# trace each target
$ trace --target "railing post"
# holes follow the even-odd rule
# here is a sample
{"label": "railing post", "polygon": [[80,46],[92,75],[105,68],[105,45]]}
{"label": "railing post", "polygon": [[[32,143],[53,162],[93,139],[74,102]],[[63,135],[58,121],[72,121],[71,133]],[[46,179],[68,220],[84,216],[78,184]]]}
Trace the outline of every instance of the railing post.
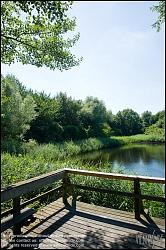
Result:
{"label": "railing post", "polygon": [[68,175],[65,171],[64,176],[62,180],[63,182],[62,187],[63,185],[63,195],[62,193],[63,202],[65,205],[69,205],[68,201],[67,200],[67,199],[69,195],[68,195],[70,184],[70,180]]}
{"label": "railing post", "polygon": [[[13,218],[18,217],[20,214],[21,208],[20,204],[21,200],[20,197],[17,197],[13,199]],[[20,235],[21,233],[21,226],[19,222],[18,224],[14,225],[13,228],[13,234],[16,235]]]}
{"label": "railing post", "polygon": [[134,190],[135,198],[134,207],[135,215],[135,219],[139,219],[138,220],[140,219],[140,214],[141,214],[143,210],[143,206],[141,198],[141,196],[140,183],[138,178],[137,177],[134,181]]}

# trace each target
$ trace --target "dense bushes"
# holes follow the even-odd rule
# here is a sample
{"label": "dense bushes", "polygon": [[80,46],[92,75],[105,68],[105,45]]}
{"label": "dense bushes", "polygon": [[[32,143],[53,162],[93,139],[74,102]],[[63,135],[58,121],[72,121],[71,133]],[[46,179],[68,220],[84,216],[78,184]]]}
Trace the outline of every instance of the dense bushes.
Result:
{"label": "dense bushes", "polygon": [[72,99],[64,93],[60,93],[55,97],[51,97],[42,92],[43,93],[38,93],[31,90],[27,90],[14,76],[8,75],[5,77],[2,76],[2,91],[1,95],[2,99],[1,104],[1,115],[2,121],[1,126],[2,150],[4,151],[20,153],[23,140],[34,140],[38,143],[60,143],[67,140],[78,140],[87,139],[93,137],[104,137],[108,138],[113,135],[120,136],[140,134],[144,132],[149,135],[152,134],[159,137],[164,136],[165,112],[161,111],[154,115],[150,112],[146,111],[140,116],[134,111],[130,109],[125,109],[113,115],[111,111],[107,111],[103,102],[94,97],[87,97],[84,101]]}

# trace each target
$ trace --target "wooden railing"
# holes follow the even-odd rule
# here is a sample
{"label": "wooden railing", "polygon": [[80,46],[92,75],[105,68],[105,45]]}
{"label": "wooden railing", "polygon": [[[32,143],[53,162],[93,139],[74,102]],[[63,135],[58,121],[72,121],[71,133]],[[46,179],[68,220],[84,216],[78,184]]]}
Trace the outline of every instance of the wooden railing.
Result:
{"label": "wooden railing", "polygon": [[165,198],[156,196],[150,195],[141,194],[140,182],[147,182],[165,184],[165,179],[163,178],[158,178],[142,176],[129,175],[110,173],[96,172],[83,170],[71,169],[65,169],[65,173],[66,175],[70,174],[79,175],[90,176],[108,179],[109,179],[129,180],[134,182],[134,192],[129,192],[113,190],[105,189],[104,188],[90,187],[84,185],[76,184],[69,184],[74,188],[79,188],[85,190],[100,192],[108,193],[113,194],[125,196],[129,197],[133,197],[135,201],[134,202],[134,207],[135,217],[136,219],[140,219],[140,215],[143,211],[143,206],[142,201],[143,199],[155,201],[165,202]]}
{"label": "wooden railing", "polygon": [[[64,186],[60,184],[59,186],[48,191],[29,200],[22,203],[20,197],[24,195],[33,191],[36,191],[40,188],[45,187],[45,186],[56,182],[63,179],[65,171],[66,170],[60,170],[58,171],[54,171],[50,173],[41,175],[12,185],[2,190],[1,191],[1,203],[12,199],[13,201],[13,208],[10,209],[6,211],[1,214],[1,218],[2,218],[10,214],[14,215],[13,216],[13,221],[17,221],[18,218],[22,216],[23,218],[25,217],[22,212],[22,209],[28,205],[29,204],[41,198],[43,198],[49,195],[58,191],[62,191]],[[20,224],[15,223],[17,224],[13,227],[13,233],[16,234],[20,234],[21,232],[21,228]],[[6,224],[5,222],[9,222],[9,225],[11,225],[10,220],[6,219],[7,220],[3,223],[1,225],[1,231],[5,230],[6,228]],[[26,210],[27,215],[29,215]]]}
{"label": "wooden railing", "polygon": [[[74,194],[70,192],[75,189],[73,188],[77,188],[90,191],[101,192],[119,195],[130,197],[134,197],[134,204],[135,218],[140,220],[140,215],[143,211],[143,207],[142,202],[143,199],[155,201],[165,202],[165,198],[156,196],[150,195],[141,194],[140,182],[147,182],[165,184],[165,178],[158,178],[141,176],[127,175],[111,173],[107,173],[90,171],[73,169],[65,168],[66,169],[59,170],[20,182],[2,190],[1,191],[1,203],[13,199],[13,208],[6,211],[1,214],[1,218],[10,214],[13,214],[13,219],[17,219],[21,213],[21,209],[31,203],[39,199],[47,196],[58,191],[62,191],[62,195],[64,204],[67,204],[67,200],[68,196]],[[69,175],[79,175],[96,177],[108,179],[128,180],[133,181],[134,187],[134,192],[129,192],[113,190],[108,189],[104,188],[91,187],[86,185],[74,184],[70,181]],[[62,180],[61,184],[57,187],[22,203],[20,197],[32,191],[36,191],[36,190],[49,184],[57,182],[57,181]],[[19,225],[15,224],[17,225],[13,227],[14,234],[20,234],[21,230]]]}

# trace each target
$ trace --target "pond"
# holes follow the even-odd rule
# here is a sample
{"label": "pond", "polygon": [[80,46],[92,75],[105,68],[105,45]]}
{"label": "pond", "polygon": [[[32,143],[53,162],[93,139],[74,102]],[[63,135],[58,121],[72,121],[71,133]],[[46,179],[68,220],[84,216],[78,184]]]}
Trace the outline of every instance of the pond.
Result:
{"label": "pond", "polygon": [[108,166],[111,172],[115,173],[121,171],[125,174],[131,174],[147,176],[160,177],[165,177],[165,145],[147,144],[132,144],[130,145],[124,146],[116,148],[110,149],[106,149],[88,153],[78,156],[77,155],[77,159],[81,160],[83,163],[89,161],[92,165],[97,163],[101,166]]}

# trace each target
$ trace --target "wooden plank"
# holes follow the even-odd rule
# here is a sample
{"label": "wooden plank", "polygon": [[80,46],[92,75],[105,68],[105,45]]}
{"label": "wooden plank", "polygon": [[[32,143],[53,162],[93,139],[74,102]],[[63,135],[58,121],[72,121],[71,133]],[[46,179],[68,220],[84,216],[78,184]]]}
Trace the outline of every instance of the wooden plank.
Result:
{"label": "wooden plank", "polygon": [[[37,200],[41,198],[45,198],[44,197],[49,195],[55,192],[61,191],[62,190],[62,186],[60,186],[55,188],[54,188],[42,194],[35,197],[20,204],[21,209],[22,208],[30,204],[31,203],[32,203]],[[2,218],[8,215],[13,213],[13,208],[9,209],[1,213],[1,218]]]}
{"label": "wooden plank", "polygon": [[142,207],[141,208],[142,204],[140,197],[141,193],[140,188],[140,183],[138,178],[134,180],[134,192],[135,194],[134,205],[135,219],[139,220],[140,219],[140,215],[143,208]]}
{"label": "wooden plank", "polygon": [[1,221],[1,232],[2,232],[16,224],[21,222],[26,219],[32,216],[35,212],[35,210],[34,209],[26,208],[22,210],[21,211],[19,216],[15,216],[14,219],[12,215],[10,216],[9,216]]}
{"label": "wooden plank", "polygon": [[[87,228],[91,228],[96,229],[94,228],[101,229],[101,227],[106,235],[112,233],[110,234],[114,233],[117,235],[119,234],[124,235],[124,230],[122,233],[121,228],[122,227],[116,226],[112,227],[112,225],[111,224],[103,223],[99,225],[100,224],[93,224],[93,220],[92,219],[88,219],[78,216],[74,215],[73,217],[69,218],[68,216],[69,220],[66,219],[66,220],[65,225],[69,226],[71,225],[77,228],[78,227],[81,229],[86,227]],[[42,222],[45,223],[45,221],[49,223],[53,223],[57,222],[58,224],[58,220],[65,216],[65,218],[67,218],[65,213],[61,214],[63,213],[57,214],[57,215],[50,218],[49,217],[49,211],[47,211],[47,215],[45,211],[45,213],[38,213],[38,214],[37,218],[42,219],[46,219]],[[128,235],[132,232],[129,232],[125,231],[125,234]],[[133,234],[135,234],[137,233],[135,230]],[[110,228],[112,230],[107,230]],[[62,219],[61,222],[63,221]],[[120,234],[119,232],[120,230]]]}
{"label": "wooden plank", "polygon": [[[92,212],[96,214],[103,215],[104,215],[110,218],[119,218],[119,220],[122,220],[127,221],[131,223],[139,224],[143,224],[142,223],[136,220],[135,221],[134,215],[132,212],[130,216],[128,214],[122,213],[121,214],[121,210],[114,211],[116,210],[114,209],[110,209],[110,211],[105,210],[105,207],[103,210],[97,207],[96,209],[88,206],[88,207],[83,204],[76,206],[78,207],[77,210],[81,209],[82,210]],[[164,228],[165,230],[165,221],[166,220],[157,218],[149,217],[151,218],[151,222],[152,220],[156,226],[163,230]],[[149,222],[146,217],[142,213],[141,217],[147,224],[148,226]]]}
{"label": "wooden plank", "polygon": [[6,210],[5,211],[1,213],[1,218],[6,217],[4,216],[8,216],[8,215],[13,213],[13,208]]}
{"label": "wooden plank", "polygon": [[[21,218],[21,209],[20,204],[21,200],[20,197],[17,197],[13,199],[13,220],[17,220],[20,216]],[[17,235],[21,234],[21,228],[20,224],[16,223],[18,224],[14,224],[13,227],[13,234],[15,235],[19,234]]]}
{"label": "wooden plank", "polygon": [[[107,238],[104,233],[102,235],[100,230],[92,231],[88,231],[84,230],[80,233],[79,234],[79,230],[77,227],[77,231],[72,228],[66,227],[67,226],[62,226],[57,229],[56,230],[56,226],[52,225],[52,227],[48,222],[47,224],[49,225],[41,225],[37,228],[32,231],[35,232],[41,235],[43,231],[47,230],[47,233],[50,234],[50,237],[59,237],[59,235],[64,234],[68,235],[68,240],[73,239],[77,240],[78,239],[84,243],[84,246],[88,246],[97,249],[101,246],[103,250],[104,249],[109,248],[110,250],[111,245],[116,246],[113,244],[117,243],[117,245],[119,245],[124,248],[131,249],[138,249],[139,244],[137,244],[136,240],[128,237],[129,236],[115,237],[111,234]],[[165,247],[160,246],[160,244],[156,244],[158,250],[159,249],[163,249]],[[143,249],[147,249],[147,247],[142,247]]]}
{"label": "wooden plank", "polygon": [[114,179],[129,180],[133,181],[138,178],[140,181],[141,182],[149,182],[165,184],[165,178],[151,177],[142,176],[130,175],[120,174],[110,173],[100,172],[84,170],[76,169],[65,168],[64,170],[69,174],[81,175],[88,176],[100,177],[105,178]]}
{"label": "wooden plank", "polygon": [[[90,204],[83,202],[77,201],[76,204],[76,209],[80,209],[88,211],[91,211],[99,214],[99,213],[103,214],[110,216],[112,215],[122,219],[125,218],[129,219],[127,220],[129,221],[133,221],[133,218],[136,223],[141,223],[134,219],[134,214],[133,212],[129,212],[121,210],[109,208],[108,207],[104,207],[92,204]],[[165,230],[165,220],[160,218],[152,217],[151,218],[160,228],[164,228]],[[48,208],[52,207],[54,210],[56,206],[58,206],[62,207],[62,200],[61,198],[56,201],[56,205],[54,202],[47,205]],[[69,197],[69,203],[72,204],[72,197]],[[144,219],[145,219],[143,214],[142,217]]]}
{"label": "wooden plank", "polygon": [[37,177],[32,178],[15,184],[11,185],[12,186],[1,191],[1,202],[4,202],[11,199],[18,197],[35,190],[38,189],[43,186],[50,184],[54,182],[62,179],[65,171],[64,170],[60,170],[58,171],[54,171],[50,173],[44,174]]}
{"label": "wooden plank", "polygon": [[[140,225],[146,227],[146,225],[150,225],[146,218],[142,215],[142,217],[141,217],[144,221],[145,223],[143,224],[140,222],[134,219],[134,215],[132,212],[130,217],[129,214],[128,216],[129,212],[127,212],[119,210],[115,213],[116,210],[114,209],[107,208],[94,205],[91,208],[91,205],[86,203],[80,202],[77,201],[77,203],[76,210],[90,213],[95,214],[109,218],[114,218],[116,219],[125,221],[131,223],[135,223],[136,225]],[[49,211],[49,213],[53,213],[58,209],[62,208],[62,203],[58,201],[56,203],[52,202],[54,203],[47,205],[47,211]],[[157,223],[157,228],[158,226],[161,230],[165,229],[165,221],[162,219],[151,218],[153,222],[154,220],[154,224]],[[44,209],[43,209],[39,211],[44,211]],[[86,206],[89,205],[88,207]],[[67,210],[62,210],[65,211]],[[112,212],[113,209],[113,214]],[[108,212],[109,210],[109,214]],[[126,214],[126,218],[125,216]]]}
{"label": "wooden plank", "polygon": [[70,184],[70,180],[66,172],[65,173],[63,176],[63,181],[62,179],[63,185],[62,183],[63,187],[63,191],[62,195],[63,203],[66,204],[67,204],[68,192]]}
{"label": "wooden plank", "polygon": [[[134,221],[132,221],[131,220],[130,225],[127,220],[123,220],[123,218],[117,217],[113,217],[105,219],[105,221],[104,223],[99,221],[95,221],[92,219],[87,218],[79,216],[76,212],[71,219],[69,216],[70,221],[77,224],[89,224],[94,228],[99,225],[103,227],[103,228],[107,227],[108,232],[109,232],[108,228],[111,228],[111,234],[115,229],[116,233],[119,233],[119,230],[123,232],[121,233],[124,234],[124,231],[131,233],[131,232],[133,233],[137,232],[137,229],[134,229],[135,226],[139,227],[142,230],[148,232],[146,225],[143,225]],[[53,214],[52,209],[50,212],[48,208],[47,211],[38,211],[38,214],[37,212],[36,217],[40,219],[45,218],[46,221],[48,222],[54,220],[56,221],[57,220],[64,216],[67,218],[66,215],[67,215],[67,211],[61,211],[60,214],[55,214],[57,215],[52,217],[49,215]],[[128,228],[124,228],[120,225],[119,221],[120,221],[122,225],[123,223],[130,227]],[[155,227],[151,227],[151,232],[153,232],[155,230],[159,231],[159,229]],[[113,224],[109,224],[110,220],[112,220]],[[84,212],[79,209],[78,212]],[[97,216],[99,215],[95,214],[93,214]],[[117,220],[117,226],[116,223],[115,223]],[[108,223],[105,222],[107,222],[108,220]],[[105,225],[108,224],[107,226]],[[47,218],[48,216],[48,220]]]}
{"label": "wooden plank", "polygon": [[[83,219],[80,217],[79,216],[76,222],[75,220],[75,228],[80,227],[78,228],[82,228],[82,225],[80,225],[82,219],[84,225],[86,226],[88,225],[92,226],[93,225],[93,221],[88,219],[86,220],[84,217]],[[119,230],[121,230],[121,228],[120,228],[116,226],[116,227],[112,227],[112,225],[108,224],[109,225],[104,224],[103,228],[106,228],[109,233],[109,228],[110,230],[111,235],[113,232],[114,231],[115,231],[115,234],[119,235]],[[65,223],[68,228],[68,224],[72,221],[73,221],[75,217],[75,215],[73,219],[73,217],[69,220],[71,221],[68,221]],[[138,232],[134,230],[135,231],[131,230],[127,230],[130,234],[134,232],[134,234],[138,233]],[[124,230],[122,233],[122,235],[126,234],[126,231],[124,227],[125,232]],[[101,230],[101,223],[99,227]],[[147,233],[148,231],[149,230],[144,231]],[[48,221],[46,222],[52,222],[50,221],[52,220]],[[78,230],[79,229],[75,230],[78,231]],[[98,224],[97,227],[98,229]],[[114,228],[114,230],[112,229]],[[53,220],[54,222],[54,219]],[[73,229],[74,231],[74,228]],[[163,240],[164,242],[164,239]]]}
{"label": "wooden plank", "polygon": [[[133,217],[134,219],[134,213],[132,212],[130,212],[122,210],[115,209],[107,207],[105,207],[93,204],[80,201],[77,200],[76,202],[79,207],[82,206],[80,207],[84,206],[82,207],[92,208],[96,210],[96,209],[98,210],[102,210],[103,212],[103,210],[107,212],[108,210],[109,214],[111,212],[112,214],[112,212],[116,214],[118,213],[118,217],[120,212],[120,214],[124,214],[126,216]],[[56,204],[60,204],[58,205],[62,206],[62,200],[60,197],[56,202]],[[73,199],[71,195],[68,199],[69,203],[72,204],[72,199]],[[47,205],[48,206],[54,206],[54,202]]]}
{"label": "wooden plank", "polygon": [[[95,228],[91,226],[91,221],[86,222],[86,220],[81,226],[80,221],[79,219],[78,222],[71,223],[73,222],[71,220],[74,218],[70,218],[72,219],[66,222],[65,223],[64,227],[62,226],[60,226],[58,230],[63,232],[62,229],[66,227],[66,228],[71,230],[74,234],[75,231],[75,235],[82,234],[83,234],[88,231],[93,232],[99,231],[102,238],[103,233],[106,236],[108,241],[112,239],[112,238],[114,239],[127,238],[130,243],[135,242],[136,240],[137,231],[134,234],[123,232],[120,234],[119,233],[119,229],[117,228],[114,230],[113,231],[111,227],[110,229],[110,225],[105,225],[105,227],[103,227],[99,226]],[[49,227],[50,227],[51,223],[53,224],[57,221],[55,219],[51,221],[46,221],[48,222],[44,223],[44,226]],[[154,242],[154,246],[155,246],[159,247],[162,243],[164,246],[164,242]],[[58,225],[58,222],[55,224]],[[65,228],[64,231],[65,232],[66,232]],[[111,230],[108,230],[109,229]],[[57,233],[57,230],[56,231]]]}
{"label": "wooden plank", "polygon": [[150,195],[141,195],[141,198],[144,199],[154,201],[164,202],[165,204],[165,198],[163,197],[154,196]]}
{"label": "wooden plank", "polygon": [[[105,226],[105,221],[108,221],[106,220],[107,218],[109,222],[110,218],[113,222],[113,224],[116,228],[116,224],[114,223],[117,219],[117,223],[119,221],[123,222],[122,221],[131,227],[131,224],[135,225],[133,226],[137,226],[140,227],[141,225],[141,228],[145,227],[146,229],[146,225],[147,224],[143,225],[140,223],[136,221],[128,221],[130,222],[129,224],[127,220],[125,220],[119,216],[120,217],[115,217],[113,218],[107,217],[103,215],[104,220],[104,224],[103,222],[99,223]],[[54,218],[54,216],[52,217],[51,214],[52,214],[56,211],[55,210],[51,210],[48,208],[47,207],[47,211],[41,211],[41,214],[39,210],[37,214],[36,215],[39,219],[40,217],[39,213],[40,214],[46,215],[48,216],[49,214],[52,219],[53,217]],[[79,210],[81,209],[77,210],[75,214],[73,214],[74,216],[74,218],[78,218],[80,221],[82,218],[79,216],[78,216],[81,211],[82,214],[82,212],[87,214],[88,216],[87,210],[85,213],[85,210]],[[60,213],[61,216],[65,215],[68,211],[69,210],[65,211],[63,209]],[[100,221],[95,222],[92,218],[91,223],[95,223],[96,224],[100,222]],[[93,211],[89,211],[90,217]],[[94,217],[99,215],[93,213],[94,215]],[[83,219],[87,219],[88,222],[88,218],[83,218]],[[55,217],[58,216],[58,215],[57,213]],[[101,216],[100,214],[99,216]]]}
{"label": "wooden plank", "polygon": [[[110,207],[104,207],[97,205],[92,204],[80,201],[76,201],[76,205],[80,208],[81,206],[81,208],[85,208],[86,210],[91,209],[94,211],[103,212],[108,215],[113,214],[119,216],[119,214],[123,217],[130,218],[134,219],[134,212],[130,212],[118,209],[108,208]],[[72,204],[72,199],[70,196],[70,204]],[[60,205],[60,201],[58,201],[59,203]]]}
{"label": "wooden plank", "polygon": [[[88,212],[91,213],[95,214],[96,215],[103,216],[114,219],[122,220],[128,222],[133,223],[135,222],[134,218],[131,219],[130,217],[129,219],[122,216],[122,218],[119,214],[119,218],[117,215],[109,214],[105,214],[103,210],[102,214],[100,211],[100,213],[97,211],[95,211],[91,209],[89,209]],[[53,212],[53,209],[47,208],[47,209],[45,212],[44,210],[42,211],[39,210],[36,216],[39,218],[38,216],[43,214],[44,216],[44,214],[47,215],[49,214],[50,215],[54,213],[55,209],[55,207]],[[81,207],[80,209],[80,207],[76,209],[78,210],[76,211],[80,211],[84,212],[82,211],[86,212],[88,210],[85,210],[85,209]],[[63,210],[63,214],[64,214],[69,210],[65,210],[64,212]],[[60,214],[62,215],[62,211]]]}
{"label": "wooden plank", "polygon": [[[134,217],[129,217],[127,214],[126,217],[123,213],[122,216],[120,213],[116,213],[116,214],[111,212],[111,211],[109,212],[104,210],[102,211],[92,208],[88,208],[83,206],[78,206],[80,207],[77,206],[76,210],[80,210],[81,209],[83,211],[87,212],[91,212],[95,214],[102,215],[100,216],[105,215],[107,217],[112,218],[110,217],[114,218],[113,217],[117,218],[118,217],[127,221],[131,222],[135,221]],[[55,209],[55,205],[54,208],[48,207],[48,211],[50,212],[54,211],[52,210]]]}
{"label": "wooden plank", "polygon": [[61,191],[62,190],[62,186],[60,186],[55,188],[54,188],[46,192],[31,199],[22,203],[21,204],[21,208],[22,208],[30,204],[31,203],[33,203],[35,201],[45,197],[55,192]]}
{"label": "wooden plank", "polygon": [[51,172],[51,173],[41,175],[37,177],[31,178],[31,179],[14,184],[1,191],[1,202],[3,202],[30,192],[43,186],[59,180],[63,178],[64,173],[69,173],[81,175],[90,176],[100,177],[104,178],[115,179],[129,180],[133,180],[138,178],[140,181],[147,182],[152,182],[165,184],[165,180],[164,178],[160,178],[146,177],[141,176],[125,175],[121,174],[107,173],[90,171],[71,169],[66,169],[68,168],[65,169]]}
{"label": "wooden plank", "polygon": [[104,188],[93,187],[77,184],[72,184],[70,185],[74,188],[77,188],[85,190],[98,192],[105,193],[115,194],[129,197],[133,197],[135,196],[134,193],[129,192],[125,192],[113,190]]}
{"label": "wooden plank", "polygon": [[[36,214],[36,218],[38,218],[40,222],[41,219],[41,223],[44,223],[45,221],[49,222],[53,220],[55,221],[53,222],[59,221],[57,220],[61,219],[61,222],[66,222],[66,224],[74,224],[79,226],[80,228],[83,225],[89,225],[90,222],[90,226],[94,229],[98,229],[102,227],[104,230],[106,226],[106,224],[101,222],[95,221],[85,218],[75,215],[72,218],[69,214],[68,216],[67,213],[68,211],[59,212],[61,213],[53,217],[50,217],[51,213],[47,210],[47,214],[45,211],[43,214],[43,212]],[[113,228],[114,229],[117,230],[117,226],[111,225],[110,224],[108,228],[107,226],[107,233],[112,233]],[[68,218],[68,222],[67,222],[61,218],[65,216],[66,221]],[[125,230],[120,234],[126,234],[126,230]]]}
{"label": "wooden plank", "polygon": [[[67,228],[65,225],[60,227],[57,229],[56,230],[56,226],[52,225],[53,224],[47,222],[45,225],[39,225],[41,226],[33,230],[34,231],[37,233],[41,234],[48,226],[49,230],[48,228],[48,235],[49,233],[52,238],[54,236],[56,239],[56,236],[64,235],[68,235],[69,238],[73,237],[73,236],[77,238],[82,238],[87,236],[86,233],[87,233],[86,230],[82,230],[78,228],[76,232],[76,228],[67,226]],[[104,239],[105,243],[109,243],[112,240],[114,240],[110,237],[106,238],[105,236]],[[94,232],[95,234],[95,231]]]}
{"label": "wooden plank", "polygon": [[[62,217],[69,212],[65,210],[67,209],[62,210],[59,214],[57,214],[51,218],[50,215],[55,213],[56,209],[59,209],[59,207],[53,207],[48,209],[48,205],[45,211],[43,208],[43,211],[39,211],[38,212],[39,218],[40,216],[40,212],[41,212],[41,218],[46,219],[46,221],[43,221],[44,229],[42,226],[43,230],[45,230],[53,224],[55,224],[57,228],[59,225],[59,227],[56,231],[56,233],[58,229],[59,234],[62,230],[62,232],[66,232],[66,228],[69,229],[77,234],[78,230],[82,230],[90,227],[93,232],[95,226],[97,230],[98,228],[102,228],[107,230],[106,235],[108,236],[110,232],[116,239],[116,235],[120,237],[126,235],[126,230],[124,226],[124,228],[118,227],[114,225],[103,223],[99,221],[94,221],[90,219],[85,218],[81,218],[80,216],[75,215],[72,217],[69,216],[69,220],[64,220],[64,227],[61,226],[61,223],[63,224],[63,222]],[[141,233],[135,230],[133,230],[127,229],[127,233],[128,237],[130,233],[134,234]],[[158,249],[163,247],[158,245],[157,241],[154,246],[158,246]],[[37,229],[42,227],[40,225],[38,228]],[[65,207],[63,205],[63,203],[61,207]],[[58,222],[59,219],[61,222]],[[164,242],[164,238],[162,242]],[[65,218],[67,218],[66,215]],[[41,231],[37,232],[40,233],[40,232]]]}
{"label": "wooden plank", "polygon": [[[56,222],[55,224],[55,220],[51,220],[44,223],[43,228],[48,228],[52,231],[49,232],[52,232],[51,235],[54,234],[53,230],[56,229],[55,233],[57,234],[59,232],[66,233],[67,231],[69,235],[76,235],[80,237],[88,234],[87,233],[91,234],[89,235],[94,235],[98,236],[103,239],[104,242],[106,243],[112,242],[115,240],[123,242],[122,238],[123,239],[127,240],[129,244],[136,245],[137,245],[136,239],[137,233],[133,234],[128,233],[127,235],[119,235],[118,232],[118,227],[117,229],[113,231],[112,229],[110,233],[107,232],[107,227],[108,229],[109,225],[106,225],[104,230],[99,227],[98,229],[95,229],[91,227],[91,222],[85,224],[80,226],[79,223],[73,223],[75,224],[68,223],[71,221],[68,221],[65,223],[64,224]],[[162,244],[164,247],[164,241],[156,241],[158,242],[154,242],[154,246],[161,247]],[[58,226],[58,230],[57,228]]]}

